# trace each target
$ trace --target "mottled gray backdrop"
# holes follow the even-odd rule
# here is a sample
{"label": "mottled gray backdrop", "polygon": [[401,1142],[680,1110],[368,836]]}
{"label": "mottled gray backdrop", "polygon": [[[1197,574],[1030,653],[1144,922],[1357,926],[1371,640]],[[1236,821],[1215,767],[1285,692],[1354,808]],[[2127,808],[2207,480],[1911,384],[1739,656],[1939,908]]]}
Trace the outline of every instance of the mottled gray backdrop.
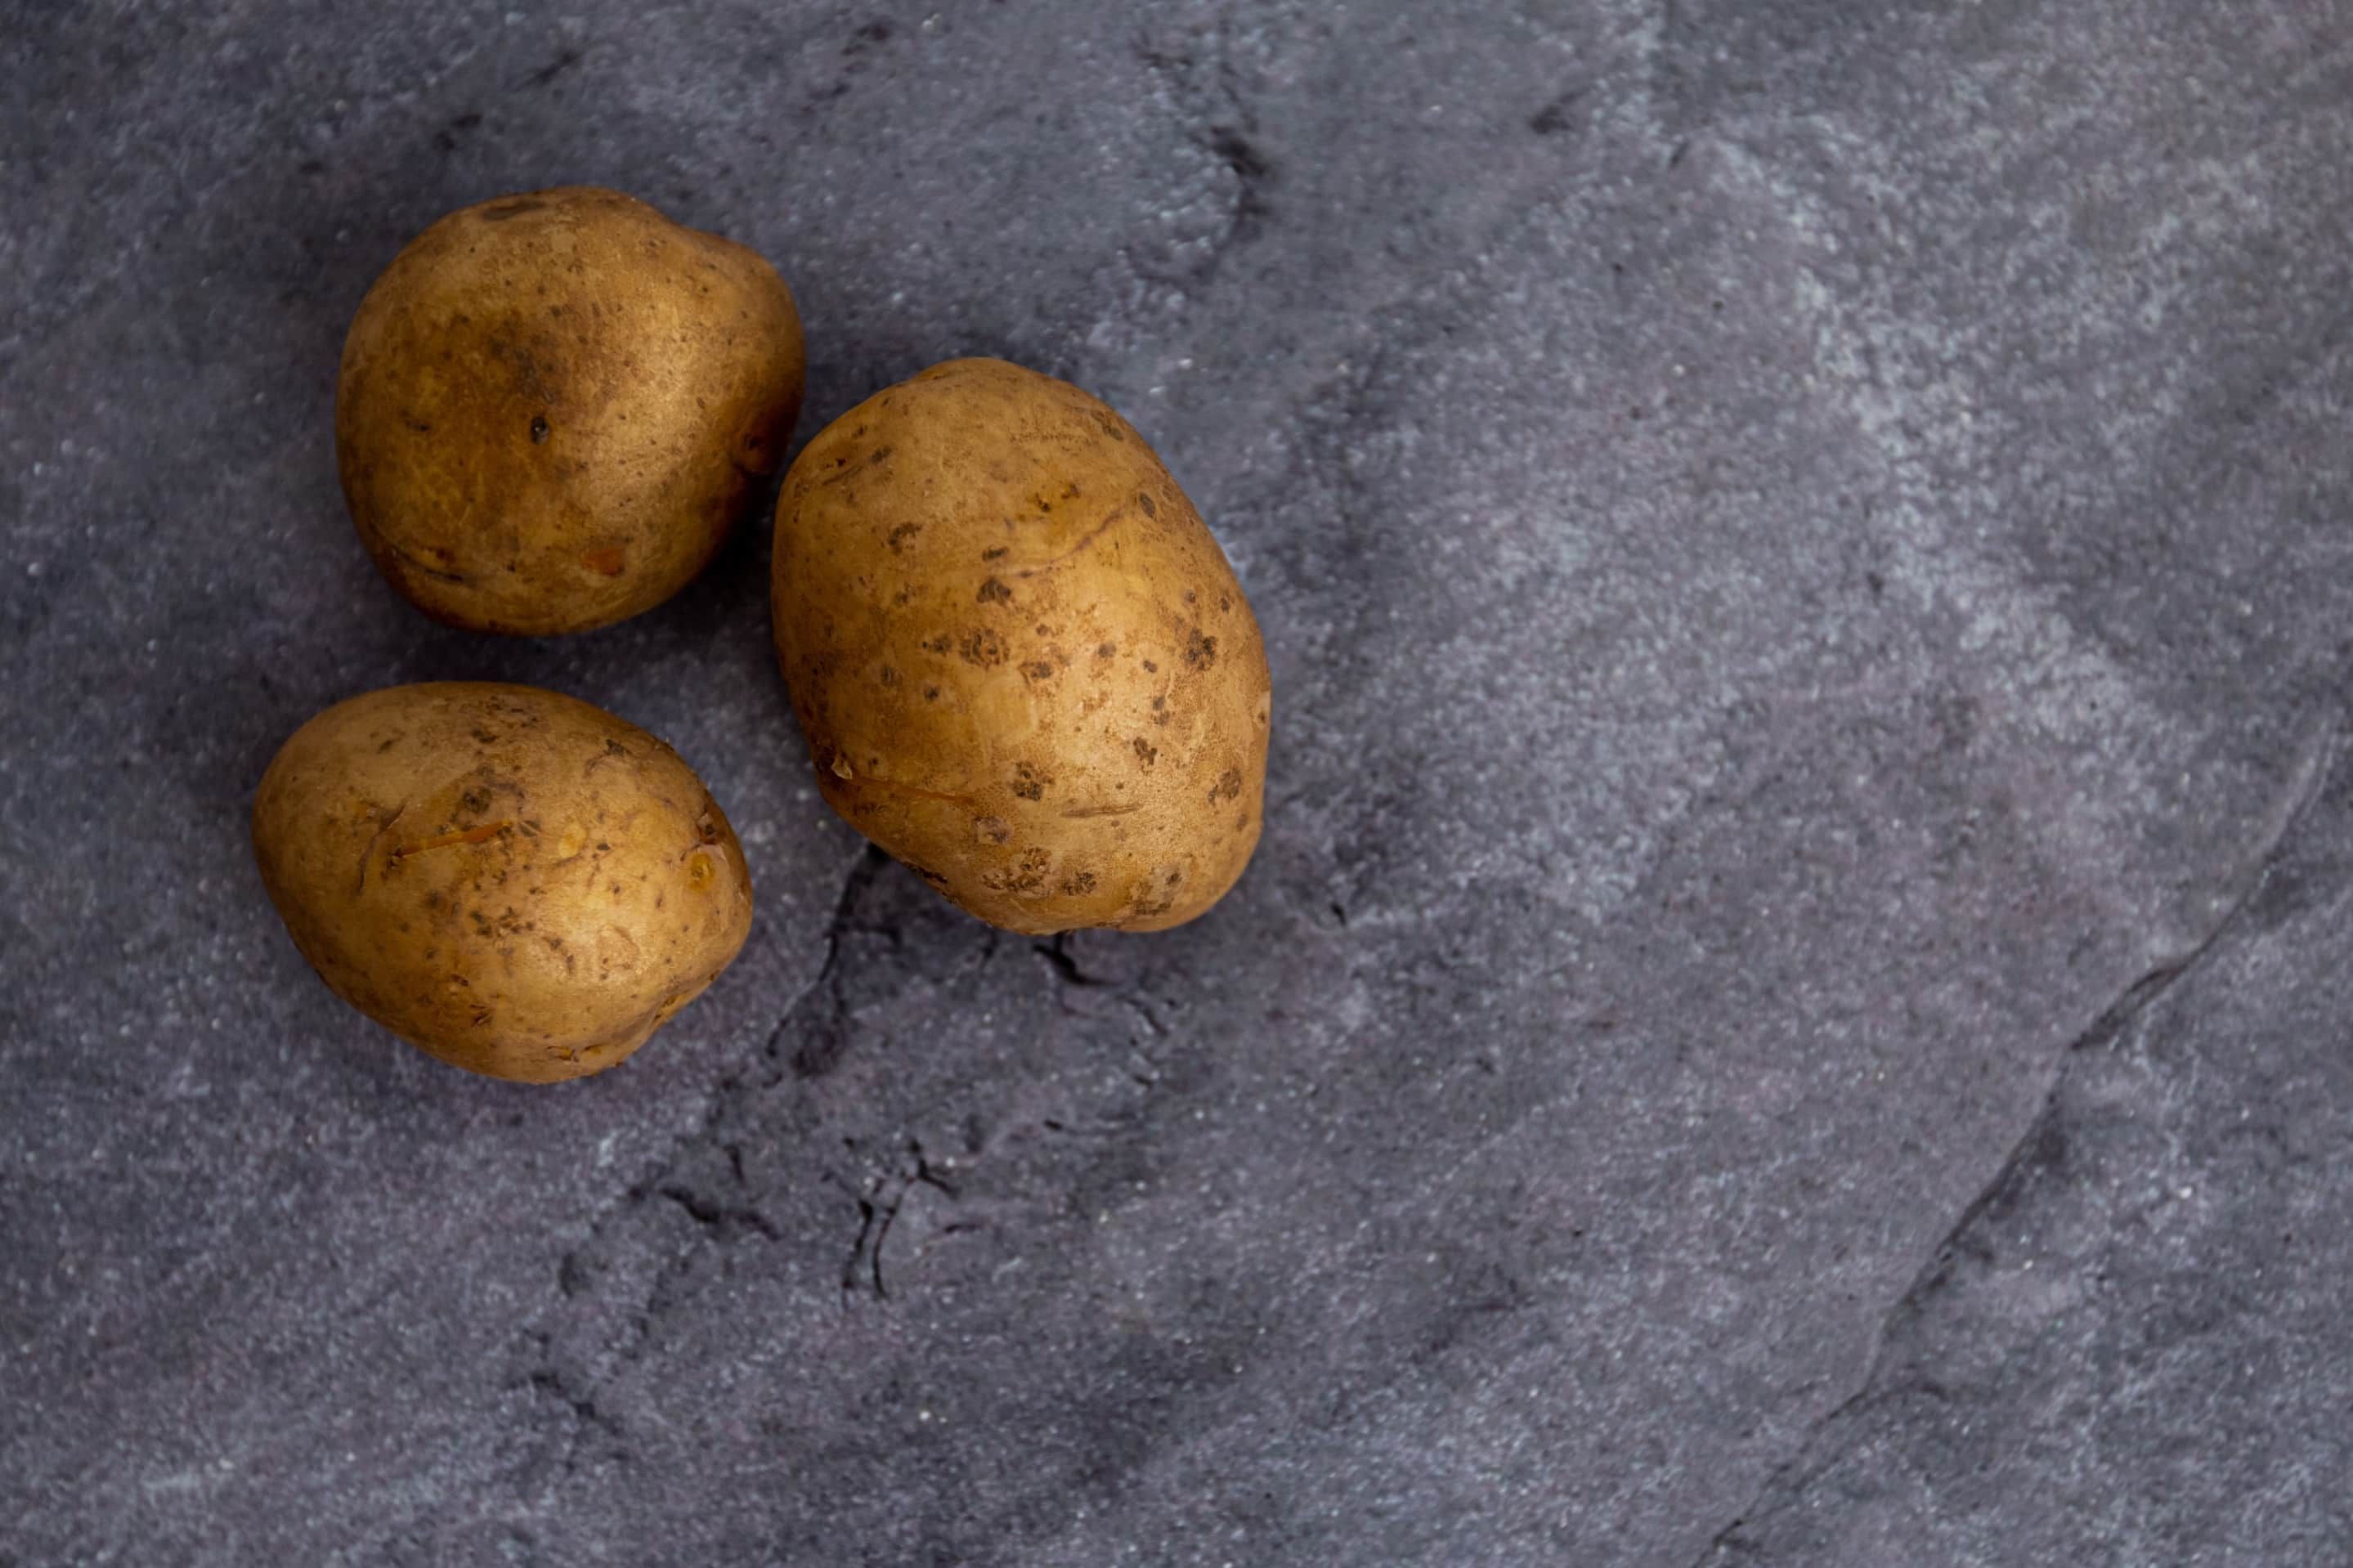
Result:
{"label": "mottled gray backdrop", "polygon": [[[2328,0],[1662,0],[812,3],[12,4],[0,33],[0,1563],[1052,1565],[2327,1564],[2353,1555],[2353,747],[2342,746],[2353,613],[2353,7]],[[881,385],[949,355],[996,353],[1077,380],[1145,430],[1219,530],[1264,623],[1279,695],[1264,847],[1211,917],[1166,936],[1017,940],[958,917],[824,811],[766,647],[763,528],[657,613],[574,640],[505,643],[435,628],[380,584],[343,515],[329,428],[340,337],[376,269],[438,213],[499,192],[607,183],[764,250],[798,291],[811,345],[806,434]],[[741,963],[626,1068],[549,1090],[469,1079],[366,1026],[308,973],[263,900],[245,841],[249,792],[278,742],[317,708],[374,685],[450,676],[527,679],[586,696],[670,738],[712,781],[751,854],[761,918]]]}

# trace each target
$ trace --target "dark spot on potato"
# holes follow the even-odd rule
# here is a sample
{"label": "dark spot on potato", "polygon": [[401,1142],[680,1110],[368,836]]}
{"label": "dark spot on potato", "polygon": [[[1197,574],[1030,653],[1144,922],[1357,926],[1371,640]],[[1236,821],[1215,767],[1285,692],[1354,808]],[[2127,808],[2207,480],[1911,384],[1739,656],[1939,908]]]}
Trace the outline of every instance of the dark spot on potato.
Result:
{"label": "dark spot on potato", "polygon": [[608,738],[604,744],[607,754],[625,757],[629,754],[626,746],[617,740]]}
{"label": "dark spot on potato", "polygon": [[958,649],[959,656],[966,662],[979,668],[991,668],[1003,663],[1006,656],[1002,641],[993,630],[983,628],[967,633]]}
{"label": "dark spot on potato", "polygon": [[1142,668],[1148,673],[1156,673],[1158,668],[1155,662],[1149,659],[1142,660]]}
{"label": "dark spot on potato", "polygon": [[481,726],[475,726],[470,730],[471,736],[477,742],[484,744],[494,743],[499,738],[497,733]]}
{"label": "dark spot on potato", "polygon": [[1139,736],[1133,739],[1133,748],[1142,765],[1147,768],[1152,767],[1156,760],[1157,748],[1149,742],[1144,738]]}
{"label": "dark spot on potato", "polygon": [[878,671],[878,679],[880,684],[886,688],[895,687],[899,681],[898,672],[892,667],[886,665],[880,668]]}
{"label": "dark spot on potato", "polygon": [[488,809],[491,804],[491,796],[487,790],[477,787],[467,790],[461,795],[460,804],[468,811],[478,815]]}
{"label": "dark spot on potato", "polygon": [[1230,611],[1231,607],[1231,600],[1229,595],[1220,594],[1219,600],[1219,608],[1221,613]]}
{"label": "dark spot on potato", "polygon": [[546,204],[535,198],[522,197],[483,206],[478,210],[482,220],[492,222],[503,221],[542,209]]}
{"label": "dark spot on potato", "polygon": [[1067,896],[1077,896],[1090,892],[1096,887],[1096,876],[1091,871],[1079,871],[1068,877],[1062,881],[1060,890]]}
{"label": "dark spot on potato", "polygon": [[1239,798],[1242,786],[1242,778],[1238,769],[1229,767],[1223,772],[1208,795],[1209,803],[1214,805],[1223,800]]}
{"label": "dark spot on potato", "polygon": [[1206,669],[1214,664],[1217,649],[1217,639],[1204,635],[1198,628],[1194,628],[1190,634],[1183,657],[1187,664],[1197,669]]}
{"label": "dark spot on potato", "polygon": [[1024,677],[1034,683],[1050,679],[1054,673],[1054,667],[1050,661],[1037,660],[1025,663],[1019,667]]}
{"label": "dark spot on potato", "polygon": [[549,437],[550,426],[544,416],[534,416],[530,426],[530,437],[533,444],[543,444]]}
{"label": "dark spot on potato", "polygon": [[1101,411],[1091,411],[1092,417],[1105,437],[1115,442],[1124,443],[1125,437],[1119,426],[1119,422],[1115,416]]}
{"label": "dark spot on potato", "polygon": [[922,531],[923,524],[909,522],[896,525],[887,537],[887,546],[894,552],[900,552],[907,542],[913,539]]}
{"label": "dark spot on potato", "polygon": [[925,639],[919,644],[920,648],[931,653],[944,655],[949,652],[953,645],[946,634],[938,634],[933,637]]}
{"label": "dark spot on potato", "polygon": [[990,562],[1000,558],[1008,553],[1009,547],[999,546],[986,549],[981,552],[980,559],[985,562]]}
{"label": "dark spot on potato", "polygon": [[1109,659],[1113,657],[1117,651],[1115,643],[1106,641],[1099,645],[1096,653],[1098,658]]}
{"label": "dark spot on potato", "polygon": [[892,455],[894,448],[887,444],[875,449],[868,458],[866,467],[877,467],[883,463]]}
{"label": "dark spot on potato", "polygon": [[1018,796],[1033,801],[1041,799],[1045,785],[1050,782],[1050,777],[1041,773],[1031,763],[1025,762],[1017,764],[1012,792]]}
{"label": "dark spot on potato", "polygon": [[935,686],[928,686],[923,689],[923,696],[924,700],[928,702],[936,701],[940,695],[940,689]]}
{"label": "dark spot on potato", "polygon": [[1141,509],[1148,518],[1157,519],[1157,505],[1153,497],[1147,493],[1139,492],[1136,499]]}
{"label": "dark spot on potato", "polygon": [[1197,592],[1191,589],[1187,589],[1183,592],[1182,597],[1186,603],[1190,604],[1197,602]]}
{"label": "dark spot on potato", "polygon": [[974,819],[976,838],[981,841],[1000,844],[1006,843],[1010,837],[1010,827],[1003,819],[993,816],[985,816]]}
{"label": "dark spot on potato", "polygon": [[1051,859],[1050,854],[1041,847],[1033,847],[1025,851],[1018,867],[1011,868],[995,868],[984,874],[982,879],[984,885],[996,891],[1017,893],[1034,892],[1041,888]]}
{"label": "dark spot on potato", "polygon": [[998,578],[991,576],[982,583],[976,592],[976,602],[984,604],[996,603],[1010,603],[1013,596],[1010,589]]}
{"label": "dark spot on potato", "polygon": [[590,570],[608,577],[620,575],[626,567],[626,552],[619,546],[607,546],[584,552],[580,559],[583,565]]}

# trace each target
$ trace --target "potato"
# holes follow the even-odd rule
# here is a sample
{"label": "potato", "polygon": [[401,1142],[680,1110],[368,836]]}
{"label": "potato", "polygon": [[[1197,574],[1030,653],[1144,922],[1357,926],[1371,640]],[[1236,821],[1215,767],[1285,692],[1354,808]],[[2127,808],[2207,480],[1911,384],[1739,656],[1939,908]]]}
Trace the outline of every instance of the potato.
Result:
{"label": "potato", "polygon": [[745,941],[753,912],[749,878],[734,832],[696,774],[667,744],[598,708],[547,689],[492,683],[434,683],[380,689],[330,707],[294,732],[268,768],[256,796],[251,830],[261,877],[299,950],[337,994],[388,1029],[446,1061],[495,1078],[542,1083],[592,1074],[624,1059],[723,971]]}
{"label": "potato", "polygon": [[497,199],[444,216],[398,254],[364,299],[345,341],[335,425],[342,483],[360,537],[388,582],[426,614],[462,628],[531,635],[580,631],[636,615],[670,597],[702,570],[740,517],[754,479],[779,466],[802,397],[803,338],[792,295],[770,266],[749,248],[675,224],[652,207],[615,191],[573,186]]}
{"label": "potato", "polygon": [[1094,926],[1157,930],[1197,917],[1235,883],[1259,840],[1271,689],[1260,631],[1226,559],[1192,506],[1143,438],[1107,405],[1066,383],[997,360],[944,363],[860,405],[818,434],[789,470],[777,507],[771,607],[776,647],[827,800],[854,826],[976,917],[1031,934]]}

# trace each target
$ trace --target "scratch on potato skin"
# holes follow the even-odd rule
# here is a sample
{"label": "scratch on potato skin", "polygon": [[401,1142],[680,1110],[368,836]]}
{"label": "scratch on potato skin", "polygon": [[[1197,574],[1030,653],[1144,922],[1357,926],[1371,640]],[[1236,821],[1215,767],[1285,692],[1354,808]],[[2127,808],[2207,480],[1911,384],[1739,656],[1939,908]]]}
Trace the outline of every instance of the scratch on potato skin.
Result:
{"label": "scratch on potato skin", "polygon": [[375,858],[376,849],[407,807],[405,800],[380,821],[375,832],[371,837],[361,858],[356,883],[353,889],[354,898],[365,892],[367,868]]}
{"label": "scratch on potato skin", "polygon": [[387,858],[393,862],[438,848],[485,842],[515,826],[512,820],[503,820],[467,829],[446,832],[412,844],[396,847]]}

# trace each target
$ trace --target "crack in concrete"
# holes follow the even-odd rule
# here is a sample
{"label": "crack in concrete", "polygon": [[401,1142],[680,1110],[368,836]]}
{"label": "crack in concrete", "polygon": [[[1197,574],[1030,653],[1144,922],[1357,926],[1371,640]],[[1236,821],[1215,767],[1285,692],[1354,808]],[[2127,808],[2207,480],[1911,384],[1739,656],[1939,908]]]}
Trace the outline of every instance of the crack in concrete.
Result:
{"label": "crack in concrete", "polygon": [[549,1337],[535,1331],[531,1337],[537,1344],[540,1363],[509,1385],[524,1389],[571,1414],[571,1429],[555,1453],[555,1463],[565,1476],[576,1475],[580,1466],[579,1452],[583,1439],[590,1433],[601,1434],[611,1446],[615,1459],[627,1458],[627,1436],[619,1421],[597,1404],[593,1388],[579,1388],[571,1374],[555,1365],[550,1355]]}
{"label": "crack in concrete", "polygon": [[[903,1156],[894,1168],[870,1179],[862,1193],[851,1192],[860,1216],[860,1226],[844,1266],[841,1285],[844,1309],[868,1289],[878,1300],[889,1300],[890,1293],[881,1265],[886,1240],[911,1192],[917,1184],[929,1185],[953,1201],[959,1197],[958,1190],[927,1159],[920,1140],[908,1139]],[[837,1177],[835,1184],[849,1187]]]}
{"label": "crack in concrete", "polygon": [[[752,1205],[727,1205],[671,1176],[693,1152],[715,1135],[742,1080],[731,1071],[714,1085],[698,1126],[676,1139],[650,1174],[595,1216],[586,1243],[565,1252],[556,1272],[556,1303],[571,1300],[589,1289],[591,1275],[581,1256],[607,1232],[616,1212],[639,1207],[649,1195],[671,1202],[701,1228],[693,1246],[749,1231],[774,1241],[780,1236],[773,1221]],[[535,1391],[550,1394],[570,1408],[580,1426],[606,1431],[617,1445],[626,1436],[617,1419],[596,1406],[594,1394],[605,1376],[589,1371],[577,1377],[555,1365],[551,1333],[536,1327],[528,1332],[536,1364],[521,1380]],[[832,976],[851,909],[889,858],[871,844],[865,846],[845,873],[843,890],[827,931],[827,958],[818,973],[787,1003],[784,1016],[788,1021]],[[608,1368],[627,1363],[645,1342],[659,1308],[657,1298],[672,1268],[654,1270],[641,1300],[625,1315],[629,1330],[609,1347]],[[740,1148],[726,1148],[738,1184],[744,1180]],[[565,1447],[563,1463],[568,1474],[575,1467],[577,1436]]]}
{"label": "crack in concrete", "polygon": [[1232,177],[1225,227],[1209,243],[1205,256],[1170,277],[1136,264],[1132,248],[1124,253],[1135,275],[1188,293],[1211,281],[1228,256],[1260,237],[1275,210],[1269,190],[1278,181],[1278,170],[1259,142],[1259,117],[1243,90],[1232,47],[1232,6],[1220,8],[1208,32],[1206,50],[1187,47],[1173,53],[1139,42],[1132,51],[1136,60],[1162,83],[1172,103],[1190,123],[1185,140]]}
{"label": "crack in concrete", "polygon": [[[808,1079],[824,1076],[838,1067],[848,1044],[846,1023],[848,1005],[841,989],[840,963],[843,939],[851,930],[854,912],[877,877],[890,862],[890,856],[870,842],[849,870],[825,934],[826,956],[816,977],[785,1007],[764,1048],[764,1056],[772,1062],[779,1057],[786,1037],[811,998],[823,996],[829,1005],[827,1026],[805,1038],[787,1064],[793,1075]],[[764,1087],[772,1087],[783,1075],[773,1075]]]}
{"label": "crack in concrete", "polygon": [[1836,1460],[1814,1456],[1828,1435],[1884,1392],[1888,1352],[1906,1319],[1916,1318],[1949,1281],[1962,1239],[1984,1215],[2023,1185],[2052,1134],[2067,1058],[2077,1052],[2111,1047],[2131,1034],[2169,990],[2196,971],[2252,908],[2295,831],[2310,814],[2335,766],[2342,735],[2341,721],[2332,720],[2308,746],[2261,843],[2248,859],[2250,869],[2224,911],[2192,947],[2141,973],[2053,1058],[2054,1069],[2039,1110],[1991,1176],[1940,1236],[1925,1263],[1880,1321],[1863,1375],[1851,1394],[1807,1426],[1789,1458],[1775,1467],[1746,1506],[1704,1546],[1693,1568],[1707,1568],[1731,1553],[1753,1549],[1740,1533],[1748,1522],[1789,1505]]}
{"label": "crack in concrete", "polygon": [[776,1226],[756,1206],[749,1205],[729,1205],[684,1184],[666,1184],[652,1189],[656,1194],[676,1205],[707,1232],[721,1240],[731,1239],[738,1230],[749,1230],[772,1242],[780,1238]]}
{"label": "crack in concrete", "polygon": [[[1153,1007],[1155,1000],[1145,988],[1144,975],[1129,983],[1107,980],[1083,969],[1068,947],[1071,932],[1062,932],[1043,942],[1033,943],[1032,950],[1056,978],[1058,1009],[1067,1016],[1087,1017],[1085,1011],[1071,1005],[1067,993],[1072,990],[1095,990],[1106,993],[1115,1004],[1132,1016],[1145,1035],[1155,1038],[1166,1037],[1170,1028]],[[1146,1058],[1147,1064],[1155,1068],[1155,1077],[1148,1079],[1130,1072],[1130,1076],[1144,1083],[1155,1082],[1158,1064]],[[1140,1038],[1131,1041],[1142,1056]]]}

